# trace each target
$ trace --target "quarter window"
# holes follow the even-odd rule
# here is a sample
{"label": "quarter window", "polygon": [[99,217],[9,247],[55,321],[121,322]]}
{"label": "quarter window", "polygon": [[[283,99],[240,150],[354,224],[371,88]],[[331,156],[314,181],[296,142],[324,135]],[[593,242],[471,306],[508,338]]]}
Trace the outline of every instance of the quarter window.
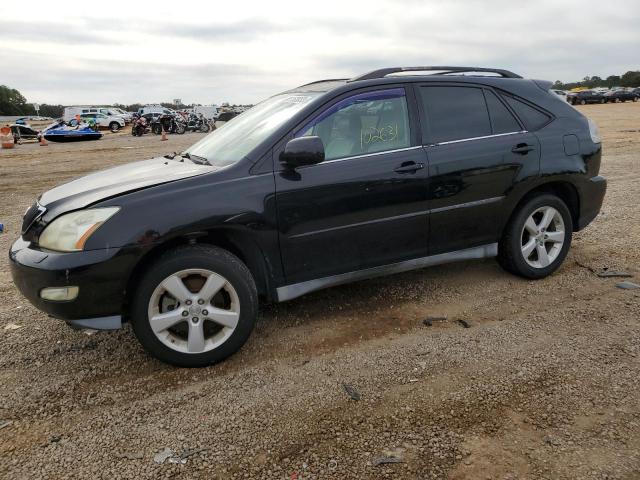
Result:
{"label": "quarter window", "polygon": [[349,97],[333,105],[296,132],[295,137],[315,135],[321,138],[324,144],[326,160],[342,158],[409,147],[410,137],[408,111],[404,87],[363,93]]}
{"label": "quarter window", "polygon": [[[545,124],[549,122],[550,118],[548,115],[533,107],[509,95],[504,94],[503,97],[511,107],[523,123],[527,130],[535,130],[541,127]],[[588,94],[593,93],[589,91]]]}
{"label": "quarter window", "polygon": [[507,108],[494,93],[488,90],[485,90],[485,96],[491,119],[494,134],[517,132],[521,130],[521,128],[517,121]]}
{"label": "quarter window", "polygon": [[473,87],[441,86],[429,86],[419,88],[422,105],[426,118],[426,125],[423,125],[423,141],[429,143],[437,143],[486,136],[491,134],[491,124],[482,89]]}

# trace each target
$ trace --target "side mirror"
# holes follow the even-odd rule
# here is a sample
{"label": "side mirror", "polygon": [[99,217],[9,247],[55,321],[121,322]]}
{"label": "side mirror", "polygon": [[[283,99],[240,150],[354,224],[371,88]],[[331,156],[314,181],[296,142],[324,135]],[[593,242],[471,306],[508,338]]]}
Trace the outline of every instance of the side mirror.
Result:
{"label": "side mirror", "polygon": [[305,137],[295,138],[289,141],[280,155],[280,162],[289,168],[294,169],[301,166],[316,164],[322,162],[325,157],[324,145],[319,136],[306,136]]}

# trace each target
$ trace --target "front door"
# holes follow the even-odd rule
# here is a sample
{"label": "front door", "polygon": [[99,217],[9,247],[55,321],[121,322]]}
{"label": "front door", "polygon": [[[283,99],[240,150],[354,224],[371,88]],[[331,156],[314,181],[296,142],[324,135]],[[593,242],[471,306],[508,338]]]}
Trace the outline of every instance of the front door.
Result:
{"label": "front door", "polygon": [[286,281],[290,284],[349,272],[427,255],[428,226],[427,213],[427,171],[424,151],[420,145],[415,123],[417,113],[404,87],[386,87],[340,97],[294,132],[292,136],[315,135],[322,139],[325,149],[325,162],[300,168],[295,171],[280,170],[276,152],[276,194],[281,252]]}

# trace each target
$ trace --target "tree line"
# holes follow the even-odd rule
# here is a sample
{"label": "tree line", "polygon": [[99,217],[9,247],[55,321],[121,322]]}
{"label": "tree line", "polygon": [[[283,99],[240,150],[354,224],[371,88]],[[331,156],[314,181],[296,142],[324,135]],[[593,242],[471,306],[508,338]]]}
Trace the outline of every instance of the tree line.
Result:
{"label": "tree line", "polygon": [[586,76],[580,81],[564,83],[557,79],[553,85],[553,89],[569,90],[578,87],[586,87],[590,88],[603,87],[610,88],[615,86],[628,87],[640,87],[640,71],[628,71],[621,76],[615,75],[608,76],[604,79],[598,76]]}
{"label": "tree line", "polygon": [[[608,76],[604,79],[598,76],[586,76],[580,81],[565,83],[557,79],[552,86],[556,89],[568,90],[578,87],[586,87],[590,88],[601,87],[605,87],[610,88],[615,86],[628,87],[636,87],[640,86],[640,71],[628,71],[621,76],[615,75]],[[16,89],[4,85],[0,85],[0,115],[15,116],[21,115],[26,116],[32,116],[37,114],[32,103],[28,103],[25,97]],[[55,118],[63,116],[64,105],[40,104],[39,115]],[[129,105],[117,104],[113,105],[128,111],[136,111],[144,105],[136,103]],[[188,108],[188,105],[168,103],[160,103],[164,107],[179,110]]]}

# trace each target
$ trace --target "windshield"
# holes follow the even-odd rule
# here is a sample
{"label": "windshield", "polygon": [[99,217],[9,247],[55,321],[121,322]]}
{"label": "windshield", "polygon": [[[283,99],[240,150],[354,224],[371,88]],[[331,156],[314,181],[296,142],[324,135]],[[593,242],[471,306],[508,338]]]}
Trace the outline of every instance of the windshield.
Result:
{"label": "windshield", "polygon": [[322,94],[319,92],[290,93],[273,96],[233,119],[188,149],[186,153],[206,158],[212,165],[221,167],[228,166],[240,160],[312,100]]}

